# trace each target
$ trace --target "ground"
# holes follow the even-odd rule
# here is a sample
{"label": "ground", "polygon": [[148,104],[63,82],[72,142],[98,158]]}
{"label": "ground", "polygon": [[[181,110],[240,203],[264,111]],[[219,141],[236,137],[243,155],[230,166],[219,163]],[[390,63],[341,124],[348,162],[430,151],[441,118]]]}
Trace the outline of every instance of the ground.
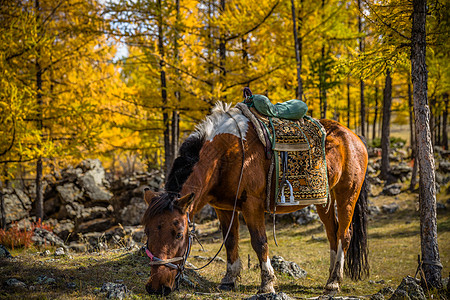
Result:
{"label": "ground", "polygon": [[[39,255],[44,249],[17,249],[12,252],[14,259],[0,259],[0,298],[9,299],[27,298],[92,299],[102,299],[106,295],[99,292],[102,284],[108,282],[124,283],[133,293],[133,299],[150,299],[145,290],[144,285],[149,273],[147,258],[138,256],[135,251],[118,250],[95,253],[74,253],[58,258],[53,255],[45,256]],[[380,214],[371,219],[369,229],[369,240],[371,275],[365,281],[353,282],[346,277],[342,285],[342,290],[338,296],[365,296],[372,295],[385,286],[397,287],[405,275],[415,276],[417,266],[417,257],[420,253],[419,221],[417,209],[417,194],[405,192],[395,197],[380,196],[369,198],[372,203],[378,206],[395,202],[400,206],[399,210],[392,214]],[[287,260],[293,261],[308,272],[307,278],[295,280],[279,274],[276,289],[296,298],[308,298],[320,296],[327,277],[329,260],[328,247],[324,231],[320,222],[303,226],[292,224],[277,224],[278,248],[273,242],[271,224],[267,226],[271,255],[280,255]],[[194,289],[186,287],[172,294],[172,298],[205,299],[216,298],[231,299],[249,296],[257,292],[260,272],[256,267],[257,259],[250,245],[250,238],[245,225],[241,225],[240,255],[244,266],[237,291],[231,292],[220,292],[215,289],[225,272],[225,263],[216,262],[198,273],[205,279]],[[438,238],[441,261],[444,267],[442,274],[446,278],[450,271],[450,208],[438,211]],[[206,251],[201,251],[201,247],[196,243],[190,256],[212,257],[220,246],[221,237],[216,220],[199,226],[202,243]],[[10,288],[5,282],[11,278],[15,278],[25,283],[28,288]],[[38,284],[38,277],[44,275],[55,279],[56,283]],[[198,267],[206,262],[192,257],[189,261]],[[438,202],[446,203],[450,196],[442,194],[438,198]],[[225,251],[219,255],[225,259]]]}

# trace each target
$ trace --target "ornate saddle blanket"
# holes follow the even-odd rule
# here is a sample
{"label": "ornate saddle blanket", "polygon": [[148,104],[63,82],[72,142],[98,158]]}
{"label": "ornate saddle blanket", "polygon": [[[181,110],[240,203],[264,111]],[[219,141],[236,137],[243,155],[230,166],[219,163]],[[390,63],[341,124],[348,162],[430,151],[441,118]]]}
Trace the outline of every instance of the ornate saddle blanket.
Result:
{"label": "ornate saddle blanket", "polygon": [[[298,205],[323,204],[327,203],[328,197],[328,189],[327,170],[325,156],[325,140],[326,134],[322,125],[317,121],[308,116],[298,120],[290,120],[260,115],[254,108],[249,109],[246,104],[240,103],[237,106],[252,122],[257,130],[261,142],[267,147],[269,142],[273,152],[273,156],[275,169],[275,180],[274,185],[277,205]],[[263,130],[267,132],[269,139],[265,138]],[[287,197],[283,194],[287,193]]]}

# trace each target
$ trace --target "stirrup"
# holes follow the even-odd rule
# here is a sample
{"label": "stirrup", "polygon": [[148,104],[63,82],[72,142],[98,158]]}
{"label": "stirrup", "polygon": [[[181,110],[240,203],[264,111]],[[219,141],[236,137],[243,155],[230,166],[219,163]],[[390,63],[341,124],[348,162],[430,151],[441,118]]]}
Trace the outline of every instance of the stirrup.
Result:
{"label": "stirrup", "polygon": [[299,201],[295,201],[293,194],[293,188],[289,181],[287,179],[285,182],[289,187],[290,191],[290,195],[289,200],[290,201],[286,202],[286,198],[284,194],[285,184],[284,184],[282,188],[281,193],[280,201],[279,201],[275,204],[278,206],[288,206],[299,205]]}

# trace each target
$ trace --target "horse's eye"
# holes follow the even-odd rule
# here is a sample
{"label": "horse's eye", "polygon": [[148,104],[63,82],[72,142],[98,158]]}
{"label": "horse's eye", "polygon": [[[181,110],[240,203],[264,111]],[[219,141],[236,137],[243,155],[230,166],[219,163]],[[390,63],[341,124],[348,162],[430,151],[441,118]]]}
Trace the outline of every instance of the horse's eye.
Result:
{"label": "horse's eye", "polygon": [[158,230],[161,230],[162,226],[160,225],[157,226]]}
{"label": "horse's eye", "polygon": [[183,237],[182,233],[178,233],[176,236],[177,239],[181,239]]}

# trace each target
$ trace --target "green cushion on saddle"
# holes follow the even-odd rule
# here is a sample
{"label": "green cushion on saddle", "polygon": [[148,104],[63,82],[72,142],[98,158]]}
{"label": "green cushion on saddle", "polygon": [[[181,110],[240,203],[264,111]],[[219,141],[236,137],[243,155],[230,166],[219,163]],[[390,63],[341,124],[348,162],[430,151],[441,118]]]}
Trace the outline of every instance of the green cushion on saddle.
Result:
{"label": "green cushion on saddle", "polygon": [[273,105],[270,101],[266,96],[260,95],[253,95],[253,103],[257,111],[263,115],[285,119],[300,119],[304,117],[308,109],[307,104],[300,100],[295,99]]}

